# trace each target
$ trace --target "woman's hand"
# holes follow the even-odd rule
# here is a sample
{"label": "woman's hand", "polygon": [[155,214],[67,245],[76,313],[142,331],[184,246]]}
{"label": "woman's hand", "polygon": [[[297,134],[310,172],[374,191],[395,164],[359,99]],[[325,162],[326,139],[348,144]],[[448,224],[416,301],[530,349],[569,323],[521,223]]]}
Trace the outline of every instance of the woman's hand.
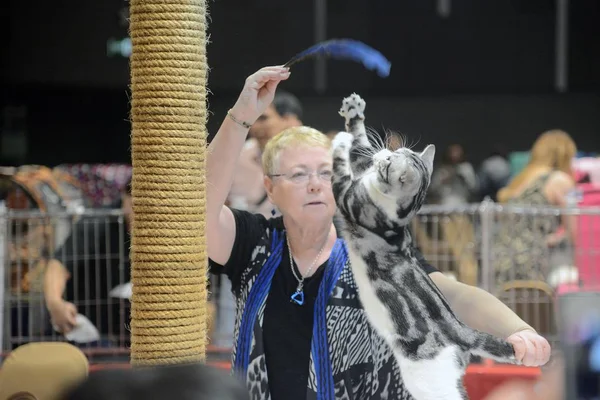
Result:
{"label": "woman's hand", "polygon": [[289,78],[290,74],[289,69],[281,66],[274,66],[263,68],[251,75],[246,79],[244,87],[231,111],[234,117],[239,120],[252,124],[261,116],[273,100],[277,86],[281,81]]}
{"label": "woman's hand", "polygon": [[526,366],[540,366],[545,364],[548,362],[551,355],[551,347],[547,340],[532,330],[527,329],[515,333],[508,337],[507,341],[513,345],[515,352],[516,359]]}

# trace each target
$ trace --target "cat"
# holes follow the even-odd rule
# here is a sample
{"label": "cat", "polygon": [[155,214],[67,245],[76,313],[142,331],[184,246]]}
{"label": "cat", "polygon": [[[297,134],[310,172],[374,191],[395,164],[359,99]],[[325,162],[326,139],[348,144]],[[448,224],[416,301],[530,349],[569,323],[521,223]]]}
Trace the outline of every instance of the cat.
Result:
{"label": "cat", "polygon": [[462,380],[471,354],[494,359],[501,362],[516,363],[513,345],[492,335],[474,330],[458,320],[442,293],[418,263],[414,253],[412,240],[408,225],[422,205],[430,182],[436,146],[430,144],[420,153],[402,147],[393,152],[384,148],[378,149],[371,145],[364,124],[365,101],[355,93],[344,99],[339,114],[345,118],[346,132],[339,132],[332,141],[333,155],[333,172],[332,187],[342,222],[342,235],[348,246],[350,264],[358,289],[359,296],[369,322],[390,346],[399,365],[405,386],[412,397],[417,400],[445,399],[450,400],[468,399]]}

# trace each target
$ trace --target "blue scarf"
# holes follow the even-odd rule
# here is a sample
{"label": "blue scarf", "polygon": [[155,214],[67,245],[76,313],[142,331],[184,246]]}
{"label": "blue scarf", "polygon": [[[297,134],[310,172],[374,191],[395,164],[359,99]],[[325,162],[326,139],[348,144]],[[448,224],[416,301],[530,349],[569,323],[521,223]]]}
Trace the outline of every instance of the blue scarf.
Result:
{"label": "blue scarf", "polygon": [[[343,240],[338,239],[333,247],[317,296],[314,309],[313,337],[311,347],[311,351],[315,366],[317,385],[317,400],[334,400],[334,382],[327,338],[326,311],[327,302],[344,267],[348,258],[347,251]],[[281,263],[285,237],[284,233],[274,230],[271,245],[271,253],[254,282],[248,296],[241,320],[234,364],[234,370],[246,379],[250,355],[252,348],[253,331],[260,309],[265,302],[270,289],[272,279],[277,268]]]}

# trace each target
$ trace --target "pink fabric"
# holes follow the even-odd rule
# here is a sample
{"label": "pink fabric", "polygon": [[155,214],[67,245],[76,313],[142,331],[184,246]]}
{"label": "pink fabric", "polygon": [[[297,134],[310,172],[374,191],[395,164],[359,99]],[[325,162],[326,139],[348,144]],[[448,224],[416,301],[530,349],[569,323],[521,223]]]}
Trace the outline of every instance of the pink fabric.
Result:
{"label": "pink fabric", "polygon": [[[575,263],[578,269],[579,275],[579,280],[586,285],[600,285],[600,213],[593,213],[589,214],[583,214],[578,217],[576,226],[577,232],[577,241],[575,245]],[[581,184],[577,186],[578,196],[577,206],[584,209],[589,208],[600,209],[600,184]]]}
{"label": "pink fabric", "polygon": [[593,292],[600,291],[600,281],[599,283],[593,284],[583,285],[579,285],[574,283],[564,284],[559,285],[556,289],[556,296],[560,296],[566,294],[576,292]]}

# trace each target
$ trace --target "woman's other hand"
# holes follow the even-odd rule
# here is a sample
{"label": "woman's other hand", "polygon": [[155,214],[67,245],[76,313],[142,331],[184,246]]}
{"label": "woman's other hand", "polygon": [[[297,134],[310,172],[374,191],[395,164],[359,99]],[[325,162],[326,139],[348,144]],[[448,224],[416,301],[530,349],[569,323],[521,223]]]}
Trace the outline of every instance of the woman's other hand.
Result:
{"label": "woman's other hand", "polygon": [[252,124],[261,116],[273,100],[277,86],[281,81],[289,78],[290,74],[289,69],[281,66],[272,66],[263,68],[251,75],[246,79],[244,87],[231,111],[234,117],[239,120]]}

